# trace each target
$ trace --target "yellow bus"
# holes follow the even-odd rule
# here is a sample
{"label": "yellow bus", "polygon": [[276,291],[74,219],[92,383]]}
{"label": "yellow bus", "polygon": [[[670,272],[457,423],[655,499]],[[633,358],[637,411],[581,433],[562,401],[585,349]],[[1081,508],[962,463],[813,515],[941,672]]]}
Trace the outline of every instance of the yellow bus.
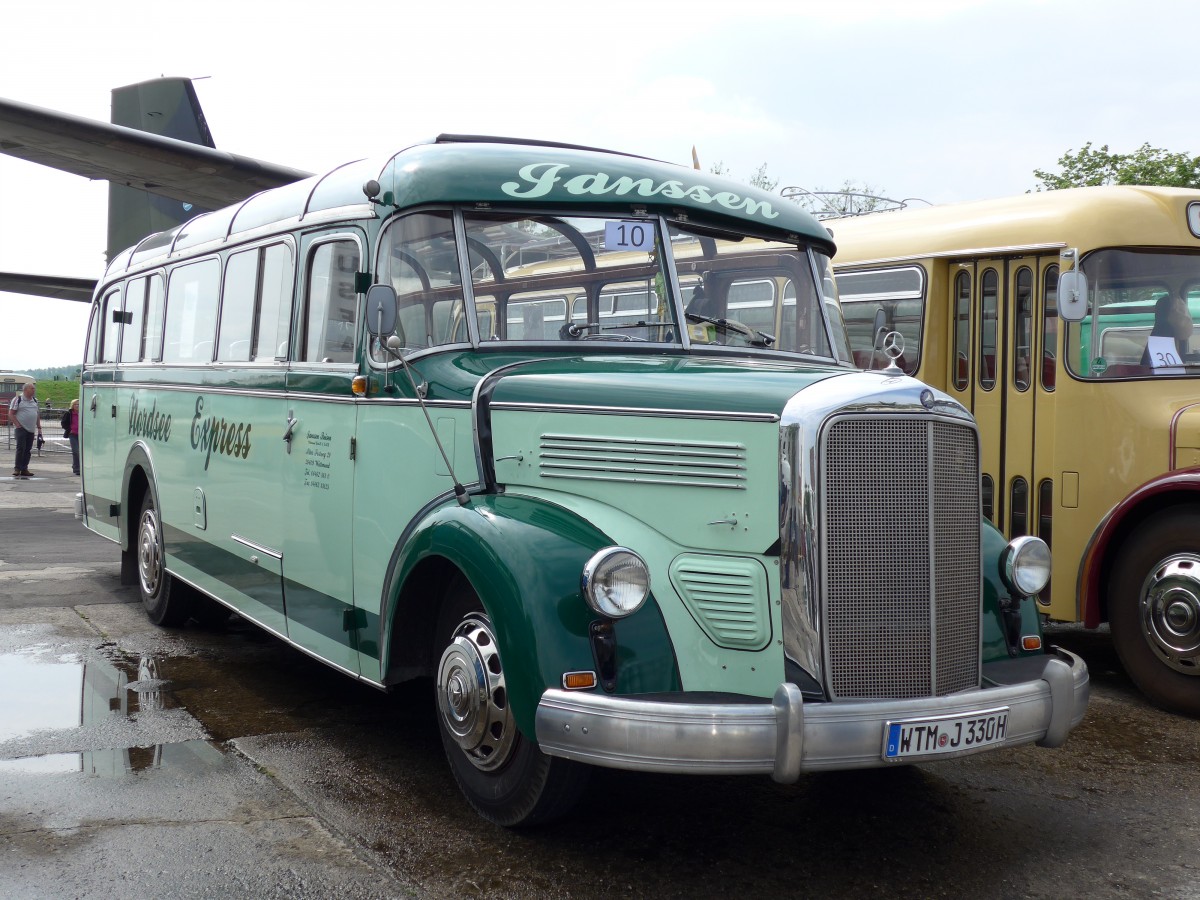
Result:
{"label": "yellow bus", "polygon": [[1127,672],[1153,703],[1178,711],[1200,715],[1200,336],[1191,333],[1200,316],[1200,190],[1114,186],[1046,192],[996,200],[827,221],[837,242],[836,273],[850,341],[860,367],[881,370],[890,360],[881,352],[886,338],[898,331],[903,348],[894,361],[903,371],[944,390],[974,413],[981,429],[984,514],[1009,536],[1034,534],[1053,544],[1053,579],[1039,599],[1050,619],[1097,627],[1110,622],[1114,643]]}

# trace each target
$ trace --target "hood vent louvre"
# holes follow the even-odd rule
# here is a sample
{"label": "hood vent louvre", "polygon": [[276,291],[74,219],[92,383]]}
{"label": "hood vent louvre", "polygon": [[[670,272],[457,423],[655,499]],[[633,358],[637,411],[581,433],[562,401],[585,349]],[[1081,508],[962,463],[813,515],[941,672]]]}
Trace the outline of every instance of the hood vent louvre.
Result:
{"label": "hood vent louvre", "polygon": [[746,455],[744,445],[731,443],[707,443],[677,440],[634,439],[584,435],[542,434],[540,442],[540,473],[542,477],[647,484],[744,490],[746,479]]}

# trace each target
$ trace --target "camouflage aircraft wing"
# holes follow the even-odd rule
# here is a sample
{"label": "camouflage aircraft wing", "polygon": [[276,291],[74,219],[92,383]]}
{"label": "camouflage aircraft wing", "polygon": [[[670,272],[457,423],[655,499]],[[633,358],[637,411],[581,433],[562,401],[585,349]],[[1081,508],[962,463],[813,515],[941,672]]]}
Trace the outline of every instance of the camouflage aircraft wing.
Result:
{"label": "camouflage aircraft wing", "polygon": [[127,127],[92,120],[0,98],[0,153],[70,172],[91,179],[102,179],[211,209],[230,205],[262,190],[278,187],[310,176],[306,172]]}

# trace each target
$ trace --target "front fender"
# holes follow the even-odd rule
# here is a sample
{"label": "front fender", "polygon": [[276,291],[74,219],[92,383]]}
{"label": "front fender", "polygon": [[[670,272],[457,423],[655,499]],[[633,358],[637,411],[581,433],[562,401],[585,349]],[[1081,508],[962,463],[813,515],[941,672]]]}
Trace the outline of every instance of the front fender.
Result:
{"label": "front fender", "polygon": [[[430,512],[398,546],[386,581],[380,639],[385,671],[390,669],[395,639],[407,626],[408,608],[401,601],[410,579],[421,566],[434,560],[453,566],[471,582],[493,624],[505,672],[511,707],[519,729],[532,739],[537,703],[546,688],[561,688],[563,672],[596,669],[589,634],[590,624],[601,619],[585,602],[580,591],[583,566],[596,551],[614,544],[607,535],[576,514],[546,501],[520,496],[484,495],[471,497],[468,507],[451,502]],[[643,691],[669,690],[679,685],[672,648],[653,595],[637,613],[616,623],[619,685],[622,669],[638,673],[636,688]],[[420,603],[435,605],[441,600],[424,591]],[[647,659],[666,660],[666,665],[646,666]],[[658,678],[647,677],[646,672],[659,672]]]}
{"label": "front fender", "polygon": [[[982,658],[984,663],[1009,658],[1008,644],[1005,636],[999,598],[1012,595],[1001,575],[1005,550],[1008,544],[1002,533],[984,518],[981,524],[981,557],[983,573]],[[1033,601],[1022,598],[1020,607],[1022,635],[1041,635],[1040,620]],[[1024,651],[1020,655],[1035,655],[1044,651]]]}

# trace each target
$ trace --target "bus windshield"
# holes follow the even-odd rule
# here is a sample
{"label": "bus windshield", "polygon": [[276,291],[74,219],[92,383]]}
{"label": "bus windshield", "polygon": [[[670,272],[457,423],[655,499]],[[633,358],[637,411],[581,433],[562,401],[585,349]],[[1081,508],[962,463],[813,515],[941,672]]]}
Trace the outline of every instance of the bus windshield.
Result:
{"label": "bus windshield", "polygon": [[1088,282],[1090,314],[1081,322],[1067,325],[1065,352],[1072,372],[1080,378],[1109,379],[1128,377],[1200,375],[1200,339],[1193,324],[1200,320],[1200,252],[1109,249],[1088,254],[1081,265]]}
{"label": "bus windshield", "polygon": [[[495,211],[470,211],[463,216],[469,273],[460,274],[453,215],[448,211],[423,211],[399,218],[382,236],[377,278],[395,288],[398,298],[397,335],[406,354],[440,345],[470,342],[471,302],[479,342],[638,342],[683,347],[685,334],[693,346],[792,352],[848,363],[850,356],[829,258],[804,246],[764,240],[732,231],[664,223],[656,217],[624,218],[594,214],[536,215]],[[674,261],[681,297],[672,298],[670,261]],[[373,346],[376,363],[387,359]]]}

